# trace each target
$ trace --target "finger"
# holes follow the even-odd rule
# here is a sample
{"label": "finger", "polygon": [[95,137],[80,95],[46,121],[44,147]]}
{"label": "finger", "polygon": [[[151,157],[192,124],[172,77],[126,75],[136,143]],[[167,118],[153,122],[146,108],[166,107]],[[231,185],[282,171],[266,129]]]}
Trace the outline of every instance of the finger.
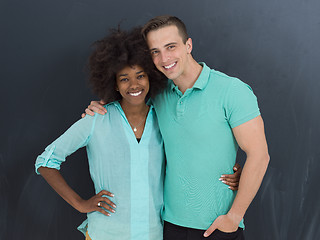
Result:
{"label": "finger", "polygon": [[81,118],[83,118],[87,115],[84,113],[83,113],[81,114]]}
{"label": "finger", "polygon": [[114,197],[114,194],[106,190],[102,190],[97,194],[100,196],[106,195],[112,197]]}
{"label": "finger", "polygon": [[232,180],[228,179],[224,179],[219,181],[221,181],[221,182],[227,185],[231,186],[235,186],[239,185],[239,179],[234,179]]}
{"label": "finger", "polygon": [[[104,114],[107,112],[106,109],[102,104],[104,102],[92,101],[91,101],[89,106],[87,107],[90,109],[103,115]],[[101,111],[103,113],[101,113],[97,111]]]}
{"label": "finger", "polygon": [[89,109],[92,111],[102,115],[104,115],[106,113],[103,109],[105,108],[96,107],[98,106],[89,105],[88,108]]}
{"label": "finger", "polygon": [[215,222],[205,231],[206,232],[202,235],[205,237],[209,237],[213,232],[214,231],[217,229]]}
{"label": "finger", "polygon": [[86,114],[92,116],[94,116],[94,112],[87,108],[85,111]]}
{"label": "finger", "polygon": [[234,187],[229,186],[228,188],[231,190],[236,191],[238,190],[238,186]]}
{"label": "finger", "polygon": [[107,204],[103,202],[102,201],[100,205],[102,205],[100,206],[108,210],[113,213],[115,213],[115,210],[112,208]]}
{"label": "finger", "polygon": [[235,168],[233,169],[235,174],[237,174],[235,173],[241,174],[242,170],[242,167],[238,167],[236,170]]}
{"label": "finger", "polygon": [[234,171],[236,171],[241,168],[241,167],[239,163],[235,163],[234,167],[233,168]]}
{"label": "finger", "polygon": [[240,178],[240,177],[235,176],[231,176],[229,177],[228,175],[227,177],[223,177],[222,179],[222,176],[219,180],[221,181],[232,182],[238,182]]}
{"label": "finger", "polygon": [[233,176],[223,176],[225,177],[220,177],[219,179],[220,181],[233,182],[238,182],[240,178],[241,177]]}
{"label": "finger", "polygon": [[111,214],[99,207],[97,207],[96,210],[97,211],[107,216],[111,216]]}
{"label": "finger", "polygon": [[106,197],[102,197],[100,201],[105,202],[110,205],[114,208],[116,208],[116,206],[110,199]]}
{"label": "finger", "polygon": [[106,196],[114,197],[114,194],[110,192],[105,190],[101,190],[97,195],[100,196],[99,201],[108,203],[110,205],[114,208],[116,208],[116,206],[109,198],[105,197],[102,196],[104,195],[108,195]]}
{"label": "finger", "polygon": [[235,179],[239,178],[241,174],[240,170],[238,170],[238,171],[232,174],[225,174],[221,175],[221,177],[219,178],[224,179],[228,179],[226,178],[231,179]]}
{"label": "finger", "polygon": [[239,182],[234,182],[222,181],[223,183],[229,186],[234,187],[238,186],[239,184]]}

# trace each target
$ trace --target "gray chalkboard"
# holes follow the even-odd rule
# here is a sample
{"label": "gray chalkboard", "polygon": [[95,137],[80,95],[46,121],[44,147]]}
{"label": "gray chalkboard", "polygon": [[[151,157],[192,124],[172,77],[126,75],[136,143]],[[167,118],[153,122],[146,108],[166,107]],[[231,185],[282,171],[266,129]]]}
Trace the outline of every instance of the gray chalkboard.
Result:
{"label": "gray chalkboard", "polygon": [[[320,167],[319,124],[320,83],[318,73],[320,66],[320,0],[271,0],[267,1],[245,0],[183,0],[142,1],[62,0],[34,0],[30,1],[2,0],[0,4],[0,77],[1,81],[0,94],[1,113],[0,168],[0,240],[40,240],[83,239],[82,234],[75,229],[85,218],[84,214],[79,213],[62,200],[41,177],[34,174],[34,162],[37,155],[51,142],[75,122],[92,99],[96,99],[89,91],[85,67],[92,43],[106,34],[108,28],[115,27],[121,20],[123,28],[128,29],[137,25],[143,25],[150,17],[166,14],[176,15],[186,23],[194,45],[193,52],[195,59],[206,62],[208,66],[239,78],[250,85],[258,97],[260,107],[265,123],[271,161],[261,188],[246,215],[246,226],[245,235],[247,240],[311,240],[320,239],[320,194],[318,183]],[[87,198],[93,194],[93,186],[89,176],[85,152],[81,150],[75,154],[63,165],[62,172],[68,182],[82,197]],[[239,153],[239,162],[243,161],[244,155]]]}

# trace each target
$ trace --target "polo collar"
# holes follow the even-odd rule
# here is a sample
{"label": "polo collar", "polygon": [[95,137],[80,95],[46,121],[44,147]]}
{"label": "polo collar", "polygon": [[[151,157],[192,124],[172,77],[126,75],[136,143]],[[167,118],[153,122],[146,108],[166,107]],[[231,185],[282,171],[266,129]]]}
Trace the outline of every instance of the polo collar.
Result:
{"label": "polo collar", "polygon": [[171,90],[179,88],[174,84],[173,80],[169,79],[170,88]]}
{"label": "polo collar", "polygon": [[204,62],[200,62],[198,63],[202,66],[202,70],[198,78],[193,86],[193,88],[204,89],[206,86],[207,85],[210,73],[210,69]]}
{"label": "polo collar", "polygon": [[[210,71],[210,69],[204,62],[200,62],[198,63],[202,66],[202,70],[198,78],[194,84],[192,88],[196,88],[201,89],[201,90],[205,88],[208,82],[209,77],[211,69]],[[169,79],[170,81],[170,88],[171,90],[176,89],[177,91],[178,87],[174,84],[173,80]]]}

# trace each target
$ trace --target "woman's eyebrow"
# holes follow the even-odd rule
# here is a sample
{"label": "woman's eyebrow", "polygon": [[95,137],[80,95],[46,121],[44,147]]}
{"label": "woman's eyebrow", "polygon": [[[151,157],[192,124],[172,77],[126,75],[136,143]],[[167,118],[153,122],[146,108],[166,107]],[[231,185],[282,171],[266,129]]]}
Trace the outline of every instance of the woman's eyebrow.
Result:
{"label": "woman's eyebrow", "polygon": [[119,77],[123,76],[127,76],[129,74],[123,73],[125,74],[119,74]]}

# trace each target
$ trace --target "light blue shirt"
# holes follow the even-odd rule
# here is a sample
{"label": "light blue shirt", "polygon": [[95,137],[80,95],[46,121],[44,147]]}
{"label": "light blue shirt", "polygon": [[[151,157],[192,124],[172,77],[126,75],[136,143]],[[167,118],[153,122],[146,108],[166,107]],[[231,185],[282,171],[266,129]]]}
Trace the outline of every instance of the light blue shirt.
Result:
{"label": "light blue shirt", "polygon": [[88,230],[89,236],[94,240],[116,239],[147,240],[162,240],[163,229],[160,217],[163,205],[164,152],[162,139],[153,107],[151,106],[147,117],[144,131],[139,144],[118,101],[105,106],[108,114],[103,115],[87,116],[74,124],[62,135],[45,149],[43,153],[37,158],[35,166],[38,174],[38,168],[42,166],[60,170],[60,165],[65,161],[66,157],[82,147],[86,147],[91,177],[94,183],[96,193],[106,189],[115,195],[111,200],[117,205],[116,212],[109,217],[97,212],[87,213],[87,219],[78,229],[84,233]]}

